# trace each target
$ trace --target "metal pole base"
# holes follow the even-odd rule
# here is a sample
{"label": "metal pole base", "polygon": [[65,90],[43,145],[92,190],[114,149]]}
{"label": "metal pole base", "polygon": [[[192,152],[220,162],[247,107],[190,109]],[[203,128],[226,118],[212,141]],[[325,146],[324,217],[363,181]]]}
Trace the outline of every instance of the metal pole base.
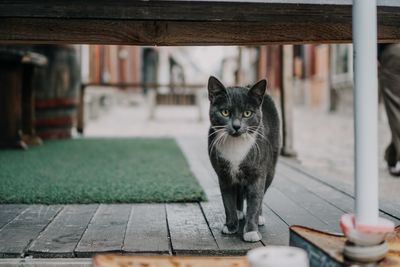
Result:
{"label": "metal pole base", "polygon": [[386,241],[384,241],[381,243],[377,245],[371,246],[359,246],[349,241],[348,240],[345,244],[343,253],[346,258],[350,260],[355,262],[368,263],[377,262],[383,259],[386,255],[388,251],[388,247]]}

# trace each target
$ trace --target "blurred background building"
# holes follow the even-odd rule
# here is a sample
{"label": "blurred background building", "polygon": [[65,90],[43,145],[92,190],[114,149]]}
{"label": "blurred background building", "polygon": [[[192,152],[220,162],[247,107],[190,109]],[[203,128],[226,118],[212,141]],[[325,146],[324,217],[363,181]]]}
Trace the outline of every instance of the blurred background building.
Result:
{"label": "blurred background building", "polygon": [[[260,79],[268,79],[268,92],[272,95],[281,111],[286,110],[285,120],[290,133],[291,145],[300,162],[323,175],[339,177],[345,182],[352,183],[353,169],[353,68],[352,44],[311,44],[288,46],[270,45],[266,46],[180,47],[148,47],[91,45],[69,46],[62,45],[22,46],[0,46],[0,146],[40,143],[40,139],[68,138],[86,136],[200,136],[206,139],[208,124],[207,80],[210,75],[216,76],[226,85],[250,85]],[[393,180],[389,177],[383,156],[385,148],[390,141],[390,133],[383,105],[380,105],[379,123],[380,175],[383,180],[382,189],[388,197],[398,195]],[[283,95],[291,101],[280,101]],[[290,53],[283,52],[289,47]],[[286,103],[282,109],[281,103]]]}

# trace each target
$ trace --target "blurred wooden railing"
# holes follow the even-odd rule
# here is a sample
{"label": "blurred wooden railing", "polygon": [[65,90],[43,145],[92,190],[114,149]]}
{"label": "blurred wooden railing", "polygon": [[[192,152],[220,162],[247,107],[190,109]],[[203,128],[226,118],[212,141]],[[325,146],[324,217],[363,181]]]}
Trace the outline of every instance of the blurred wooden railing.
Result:
{"label": "blurred wooden railing", "polygon": [[[77,131],[83,135],[85,125],[84,118],[85,111],[84,106],[85,91],[87,87],[100,87],[117,88],[122,90],[135,89],[148,89],[148,93],[150,109],[149,119],[154,119],[156,106],[161,104],[164,105],[196,105],[199,110],[199,121],[203,120],[200,101],[201,95],[201,89],[206,89],[206,84],[177,84],[169,83],[171,84],[149,83],[96,83],[91,82],[87,83],[83,83],[81,86],[77,116]],[[167,93],[159,93],[160,89],[166,89]]]}

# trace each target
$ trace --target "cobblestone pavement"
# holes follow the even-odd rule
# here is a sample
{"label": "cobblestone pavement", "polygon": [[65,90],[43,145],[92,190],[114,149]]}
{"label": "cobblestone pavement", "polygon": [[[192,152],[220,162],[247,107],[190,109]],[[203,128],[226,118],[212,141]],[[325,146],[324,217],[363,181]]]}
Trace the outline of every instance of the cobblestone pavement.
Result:
{"label": "cobblestone pavement", "polygon": [[[305,108],[294,108],[294,145],[298,155],[298,159],[306,168],[315,173],[329,177],[346,184],[353,185],[353,147],[354,143],[353,132],[353,122],[352,115],[348,115],[315,111]],[[86,136],[176,136],[198,136],[202,138],[207,138],[208,122],[207,115],[208,107],[206,101],[202,109],[204,121],[198,122],[198,109],[192,106],[186,107],[160,106],[156,111],[154,120],[148,120],[148,112],[143,104],[131,107],[121,106],[115,107],[96,120],[88,123],[85,133]],[[383,156],[383,152],[390,139],[389,129],[386,122],[382,121],[379,125],[379,163],[380,197],[392,201],[399,201],[400,179],[392,177],[388,174]]]}
{"label": "cobblestone pavement", "polygon": [[[298,154],[298,160],[308,169],[325,176],[332,178],[349,185],[353,185],[354,161],[354,131],[352,114],[346,114],[331,113],[316,111],[306,108],[296,108],[294,112],[294,147]],[[400,201],[400,179],[389,175],[386,164],[383,157],[384,151],[390,140],[390,132],[386,120],[379,121],[379,172],[380,198],[390,201]]]}

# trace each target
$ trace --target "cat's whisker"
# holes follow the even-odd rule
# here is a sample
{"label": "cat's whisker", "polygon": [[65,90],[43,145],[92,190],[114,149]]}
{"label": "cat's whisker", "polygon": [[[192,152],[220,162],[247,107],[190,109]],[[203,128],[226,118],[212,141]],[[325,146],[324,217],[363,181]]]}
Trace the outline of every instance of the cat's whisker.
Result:
{"label": "cat's whisker", "polygon": [[255,133],[259,135],[264,138],[266,138],[263,132],[261,132],[261,131],[258,126],[255,130],[252,128],[250,130]]}
{"label": "cat's whisker", "polygon": [[210,145],[211,146],[210,151],[209,153],[212,154],[213,150],[217,144],[221,139],[222,138],[227,134],[223,132],[221,134],[220,132],[218,136],[217,134],[217,136]]}
{"label": "cat's whisker", "polygon": [[253,130],[249,129],[248,128],[248,133],[249,131],[251,135],[258,136],[262,138],[263,139],[267,140],[267,139],[264,134],[263,134],[258,131]]}
{"label": "cat's whisker", "polygon": [[222,132],[226,130],[225,127],[222,129],[220,129],[216,130],[212,133],[207,136],[210,137],[214,135],[215,134],[221,133]]}

